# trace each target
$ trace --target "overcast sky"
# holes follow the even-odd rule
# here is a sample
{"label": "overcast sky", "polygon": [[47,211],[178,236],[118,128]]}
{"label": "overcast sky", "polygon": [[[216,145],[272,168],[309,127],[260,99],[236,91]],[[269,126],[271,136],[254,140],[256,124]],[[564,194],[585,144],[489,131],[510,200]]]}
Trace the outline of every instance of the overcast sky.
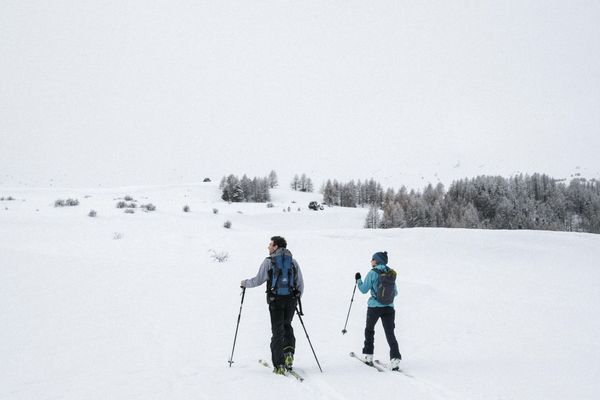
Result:
{"label": "overcast sky", "polygon": [[216,180],[228,173],[264,176],[274,169],[286,185],[293,174],[305,172],[319,184],[323,178],[374,178],[392,186],[420,187],[422,182],[440,180],[447,185],[453,178],[486,174],[510,175],[516,172],[544,172],[563,178],[578,171],[600,179],[600,1],[347,1],[89,1],[4,1],[0,2],[0,186],[27,185],[107,186],[190,182],[209,176]]}

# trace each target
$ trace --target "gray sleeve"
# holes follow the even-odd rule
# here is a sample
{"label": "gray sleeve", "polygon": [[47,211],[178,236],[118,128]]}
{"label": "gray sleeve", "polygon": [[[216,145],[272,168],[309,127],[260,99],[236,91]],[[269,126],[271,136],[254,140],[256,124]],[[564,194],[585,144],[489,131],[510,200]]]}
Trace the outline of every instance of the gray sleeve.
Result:
{"label": "gray sleeve", "polygon": [[256,287],[261,285],[268,280],[268,271],[271,265],[271,261],[270,258],[266,258],[261,265],[257,274],[255,277],[244,280],[244,287],[249,288]]}
{"label": "gray sleeve", "polygon": [[300,296],[301,298],[304,292],[304,285],[302,273],[300,267],[298,263],[294,258],[293,262],[295,265],[297,273],[297,285],[298,291],[300,292]]}

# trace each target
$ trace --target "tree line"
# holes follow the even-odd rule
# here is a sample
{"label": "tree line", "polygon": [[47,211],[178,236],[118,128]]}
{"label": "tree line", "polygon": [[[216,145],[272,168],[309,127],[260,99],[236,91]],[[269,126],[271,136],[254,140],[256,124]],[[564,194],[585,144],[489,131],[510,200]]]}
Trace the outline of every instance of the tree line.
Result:
{"label": "tree line", "polygon": [[[329,179],[322,186],[323,203],[330,206],[353,207],[370,207],[365,223],[365,228],[443,227],[497,229],[523,229],[573,231],[600,233],[600,181],[577,178],[569,181],[555,179],[545,174],[536,174],[530,175],[518,175],[507,178],[499,176],[481,176],[453,181],[448,190],[440,183],[435,186],[430,184],[421,191],[409,190],[403,186],[398,190],[391,188],[384,189],[381,184],[373,179],[345,182]],[[234,175],[223,177],[220,185],[223,200],[230,202],[267,202],[271,200],[270,190],[278,185],[277,174],[273,170],[267,177],[250,179],[245,175],[240,179]],[[290,186],[298,191],[312,191],[312,181],[303,173],[301,177],[295,176]]]}
{"label": "tree line", "polygon": [[397,191],[391,188],[385,190],[374,180],[343,183],[329,180],[322,188],[324,204],[350,207],[369,206],[369,212],[365,221],[365,228],[440,227],[500,229],[524,229],[591,232],[600,234],[600,183],[595,180],[575,179],[567,183],[544,174],[525,175],[521,174],[508,178],[497,176],[482,176],[454,181],[446,191],[441,183],[435,186],[430,184],[421,191],[408,190],[403,186]]}
{"label": "tree line", "polygon": [[270,188],[277,186],[277,178],[273,171],[268,177],[261,178],[255,177],[251,180],[245,173],[241,179],[232,174],[222,178],[219,187],[222,193],[221,197],[224,201],[231,202],[266,202],[271,201]]}
{"label": "tree line", "polygon": [[[219,186],[222,192],[222,199],[229,202],[267,202],[271,200],[270,190],[278,186],[278,177],[276,172],[272,170],[267,177],[262,178],[256,177],[252,179],[248,178],[245,173],[241,179],[232,174],[228,176],[223,177]],[[293,190],[305,192],[313,192],[313,185],[312,180],[303,173],[301,176],[295,175],[290,185]]]}
{"label": "tree line", "polygon": [[527,229],[544,230],[600,232],[600,187],[596,181],[588,181],[576,179],[567,184],[543,174],[519,175],[509,178],[494,176],[481,176],[470,179],[464,179],[453,182],[446,193],[442,184],[435,187],[429,185],[421,192],[401,190],[397,193],[387,192],[381,205],[383,212],[380,223],[382,227],[398,227],[429,226],[498,229]]}

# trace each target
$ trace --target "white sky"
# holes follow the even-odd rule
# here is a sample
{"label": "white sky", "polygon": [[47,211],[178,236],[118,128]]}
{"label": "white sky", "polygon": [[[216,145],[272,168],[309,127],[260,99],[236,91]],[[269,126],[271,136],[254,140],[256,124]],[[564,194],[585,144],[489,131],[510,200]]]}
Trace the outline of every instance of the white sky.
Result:
{"label": "white sky", "polygon": [[423,182],[486,174],[510,175],[515,172],[545,172],[561,178],[578,171],[600,179],[600,23],[599,1],[249,1],[15,1],[0,2],[0,185],[45,185],[104,186],[190,182],[208,176],[216,180],[229,173],[265,176],[273,168],[286,185],[294,173],[306,172],[319,185],[323,178],[374,178],[392,186],[420,187]]}

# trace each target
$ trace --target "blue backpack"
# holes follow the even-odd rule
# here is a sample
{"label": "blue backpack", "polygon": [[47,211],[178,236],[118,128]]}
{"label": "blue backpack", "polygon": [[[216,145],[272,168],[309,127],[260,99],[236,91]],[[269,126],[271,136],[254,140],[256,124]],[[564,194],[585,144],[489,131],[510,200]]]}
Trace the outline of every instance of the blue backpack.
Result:
{"label": "blue backpack", "polygon": [[296,296],[297,277],[296,270],[292,262],[292,255],[290,251],[286,249],[283,251],[271,256],[271,269],[269,270],[268,291],[268,299],[272,301],[277,297],[288,296]]}

